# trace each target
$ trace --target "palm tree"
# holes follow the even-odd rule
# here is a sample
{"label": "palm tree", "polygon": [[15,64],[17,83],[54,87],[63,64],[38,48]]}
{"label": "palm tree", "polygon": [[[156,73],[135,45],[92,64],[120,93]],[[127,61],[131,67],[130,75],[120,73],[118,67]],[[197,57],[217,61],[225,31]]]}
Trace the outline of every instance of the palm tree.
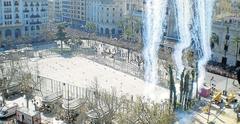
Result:
{"label": "palm tree", "polygon": [[118,25],[118,29],[119,27],[123,32],[123,34],[126,38],[131,40],[132,42],[134,38],[135,40],[137,35],[139,37],[141,37],[137,39],[143,38],[142,37],[142,25],[141,21],[136,18],[135,18],[131,16],[126,16],[124,19],[119,21],[117,25]]}
{"label": "palm tree", "polygon": [[58,31],[56,35],[58,40],[60,40],[61,44],[61,53],[62,55],[63,45],[63,41],[67,40],[66,39],[66,32],[64,32],[65,28],[63,25],[60,25],[56,28],[58,28]]}
{"label": "palm tree", "polygon": [[86,26],[87,31],[89,34],[89,38],[90,36],[91,33],[95,33],[96,31],[96,25],[94,23],[88,22],[87,21]]}
{"label": "palm tree", "polygon": [[94,23],[88,22],[86,23],[86,27],[88,34],[88,44],[89,46],[90,35],[96,32],[96,25]]}
{"label": "palm tree", "polygon": [[240,36],[239,38],[238,36],[234,38],[233,41],[236,46],[237,50],[236,48],[236,66],[240,66],[240,62],[238,60],[238,55],[240,51],[239,50]]}

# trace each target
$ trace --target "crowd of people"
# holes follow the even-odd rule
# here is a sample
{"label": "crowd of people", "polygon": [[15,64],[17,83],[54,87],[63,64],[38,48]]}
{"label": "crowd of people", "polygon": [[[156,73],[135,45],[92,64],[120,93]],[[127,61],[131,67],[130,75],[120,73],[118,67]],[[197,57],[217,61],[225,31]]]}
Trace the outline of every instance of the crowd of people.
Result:
{"label": "crowd of people", "polygon": [[227,66],[220,63],[213,62],[209,62],[206,67],[206,70],[209,72],[220,75],[226,77],[238,80],[239,83],[240,81],[240,69],[239,67]]}

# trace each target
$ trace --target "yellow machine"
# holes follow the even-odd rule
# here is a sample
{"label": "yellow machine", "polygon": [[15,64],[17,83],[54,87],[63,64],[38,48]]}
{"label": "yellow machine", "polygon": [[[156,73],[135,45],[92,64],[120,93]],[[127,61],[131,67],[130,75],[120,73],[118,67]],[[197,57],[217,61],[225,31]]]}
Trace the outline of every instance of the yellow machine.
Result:
{"label": "yellow machine", "polygon": [[236,95],[233,93],[229,93],[226,100],[228,101],[226,102],[231,102],[229,103],[234,102],[235,99],[236,101],[235,97],[236,99]]}
{"label": "yellow machine", "polygon": [[226,99],[226,106],[227,106],[231,105],[229,104],[235,101],[236,99],[236,95],[233,93],[229,93]]}
{"label": "yellow machine", "polygon": [[215,101],[215,103],[221,103],[222,99],[222,92],[217,91],[213,96],[213,101]]}
{"label": "yellow machine", "polygon": [[206,105],[208,106],[203,107],[202,111],[206,114],[208,114],[210,110],[210,105]]}

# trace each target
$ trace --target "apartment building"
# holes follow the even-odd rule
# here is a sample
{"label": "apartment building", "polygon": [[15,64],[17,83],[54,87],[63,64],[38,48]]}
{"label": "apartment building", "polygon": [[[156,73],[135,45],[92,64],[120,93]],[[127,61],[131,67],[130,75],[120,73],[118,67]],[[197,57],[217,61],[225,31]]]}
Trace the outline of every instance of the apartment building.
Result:
{"label": "apartment building", "polygon": [[[139,7],[139,5],[141,6],[143,2],[142,1],[144,0],[89,0],[87,1],[86,2],[86,21],[93,23],[96,25],[97,29],[96,31],[99,35],[110,36],[114,37],[120,34],[122,34],[122,30],[119,26],[119,21],[125,20],[124,19],[128,16],[137,16],[140,18],[142,18],[141,12],[143,7]],[[135,9],[135,13],[133,12]]]}
{"label": "apartment building", "polygon": [[54,21],[57,22],[62,22],[63,21],[62,12],[63,11],[62,4],[63,0],[53,0],[53,5],[54,9],[53,7],[54,13],[53,11],[54,15]]}
{"label": "apartment building", "polygon": [[85,25],[86,15],[86,0],[63,0],[62,3],[62,15],[63,21],[68,22],[75,28],[80,28],[84,26]]}
{"label": "apartment building", "polygon": [[42,32],[46,29],[47,25],[48,15],[48,2],[45,0],[0,0],[0,34],[2,41],[1,45],[6,44],[8,44],[8,40],[11,39],[16,44],[23,42],[19,39],[22,37],[36,38],[40,36]]}

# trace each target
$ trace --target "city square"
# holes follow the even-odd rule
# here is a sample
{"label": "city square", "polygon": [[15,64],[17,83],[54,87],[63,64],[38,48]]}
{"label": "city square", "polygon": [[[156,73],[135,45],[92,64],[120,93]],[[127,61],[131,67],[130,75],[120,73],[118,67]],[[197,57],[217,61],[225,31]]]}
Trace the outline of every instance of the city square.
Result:
{"label": "city square", "polygon": [[167,0],[0,0],[0,123],[7,124],[236,124],[240,123],[240,56],[240,0]]}

